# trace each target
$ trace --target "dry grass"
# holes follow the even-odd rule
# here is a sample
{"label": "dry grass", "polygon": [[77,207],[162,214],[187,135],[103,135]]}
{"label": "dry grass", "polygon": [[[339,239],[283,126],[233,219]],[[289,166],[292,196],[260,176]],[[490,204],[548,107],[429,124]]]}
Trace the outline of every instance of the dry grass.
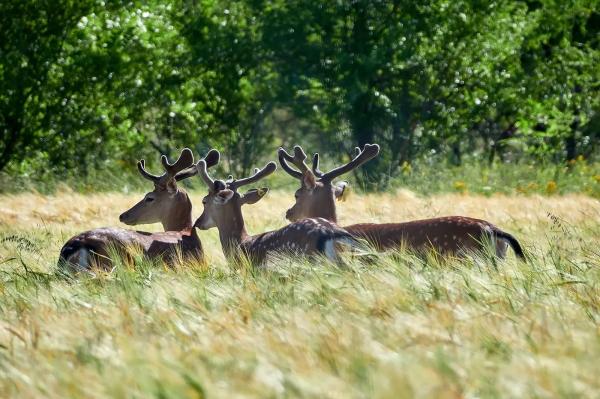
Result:
{"label": "dry grass", "polygon": [[[550,397],[600,397],[600,249],[600,201],[584,196],[544,197],[443,195],[423,199],[403,190],[395,194],[354,196],[340,206],[341,224],[363,221],[397,221],[451,214],[460,214],[484,218],[515,234],[533,255],[530,264],[520,264],[512,257],[497,265],[483,258],[457,262],[423,262],[408,255],[379,257],[373,265],[351,261],[347,271],[328,264],[309,264],[284,258],[267,271],[228,268],[222,257],[215,231],[199,233],[212,260],[208,269],[164,270],[141,261],[135,270],[118,269],[115,274],[92,280],[65,281],[52,275],[60,246],[68,237],[84,229],[117,224],[117,215],[141,198],[141,194],[109,194],[81,195],[66,193],[45,197],[31,193],[0,197],[0,397],[297,397]],[[291,201],[291,193],[274,191],[258,204],[245,208],[250,233],[284,226],[283,213]],[[192,193],[194,204],[200,204],[202,193]],[[160,226],[142,226],[156,231]]]}

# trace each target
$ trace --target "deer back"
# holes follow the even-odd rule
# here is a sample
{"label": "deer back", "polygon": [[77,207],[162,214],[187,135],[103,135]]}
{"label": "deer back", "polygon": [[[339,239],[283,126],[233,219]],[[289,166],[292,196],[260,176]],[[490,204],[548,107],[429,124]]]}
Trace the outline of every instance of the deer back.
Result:
{"label": "deer back", "polygon": [[280,229],[256,235],[249,237],[240,244],[243,251],[253,262],[258,264],[263,263],[268,256],[273,254],[300,255],[304,256],[309,255],[323,254],[334,259],[335,254],[327,254],[328,247],[337,241],[346,239],[351,240],[351,235],[346,231],[335,224],[323,218],[311,218],[292,223]]}
{"label": "deer back", "polygon": [[75,271],[82,271],[96,268],[110,272],[114,265],[113,255],[118,255],[126,262],[130,263],[134,254],[139,253],[149,258],[162,260],[169,266],[173,265],[177,256],[181,255],[185,258],[203,259],[202,247],[199,238],[191,231],[149,233],[118,228],[98,228],[81,233],[68,240],[62,247],[59,257],[59,265]]}

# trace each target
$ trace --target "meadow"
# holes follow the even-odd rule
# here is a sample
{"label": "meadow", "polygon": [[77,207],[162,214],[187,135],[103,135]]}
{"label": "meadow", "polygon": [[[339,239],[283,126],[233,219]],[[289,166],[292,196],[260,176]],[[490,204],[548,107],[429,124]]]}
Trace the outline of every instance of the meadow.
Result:
{"label": "meadow", "polygon": [[[529,254],[528,263],[517,262],[511,251],[505,261],[496,261],[482,254],[466,260],[419,259],[406,252],[376,255],[367,262],[346,255],[347,268],[340,268],[323,260],[277,259],[261,270],[227,265],[222,254],[216,231],[199,232],[210,261],[205,265],[182,265],[173,271],[139,258],[134,268],[117,267],[114,273],[91,278],[67,279],[56,274],[55,264],[62,243],[77,232],[95,227],[119,225],[117,215],[141,199],[143,192],[78,194],[64,189],[50,196],[33,193],[1,194],[0,202],[0,397],[39,398],[255,397],[376,398],[419,397],[445,398],[472,397],[600,397],[600,201],[587,195],[491,194],[452,193],[423,196],[402,189],[388,194],[353,194],[339,206],[340,224],[364,221],[399,221],[454,214],[485,218],[518,237]],[[283,214],[292,202],[292,191],[275,190],[259,203],[245,208],[247,230],[256,233],[286,225]],[[195,218],[200,214],[202,191],[192,191]],[[139,226],[144,230],[160,230],[160,226]]]}

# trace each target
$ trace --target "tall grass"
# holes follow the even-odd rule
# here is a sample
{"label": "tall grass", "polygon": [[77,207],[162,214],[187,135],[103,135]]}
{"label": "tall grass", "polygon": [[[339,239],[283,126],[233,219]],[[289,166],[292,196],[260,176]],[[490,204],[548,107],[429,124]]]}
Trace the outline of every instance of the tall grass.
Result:
{"label": "tall grass", "polygon": [[[584,195],[569,195],[557,197],[447,194],[427,198],[402,190],[394,194],[353,195],[339,207],[343,222],[402,220],[446,214],[464,214],[488,219],[518,236],[530,254],[529,263],[518,263],[513,256],[496,263],[484,255],[465,260],[423,260],[406,253],[378,255],[368,263],[347,255],[345,269],[318,259],[313,262],[285,258],[273,260],[266,268],[232,267],[224,261],[215,230],[199,233],[210,258],[208,265],[183,264],[173,271],[139,257],[132,269],[119,264],[114,273],[91,278],[68,279],[56,274],[54,266],[61,244],[72,234],[91,227],[116,224],[116,215],[141,198],[141,194],[76,194],[69,192],[48,196],[25,194],[0,196],[0,396],[25,398],[104,397],[359,397],[596,397],[600,395],[600,256],[600,202]],[[258,232],[284,225],[282,214],[291,201],[291,192],[274,191],[258,204],[244,208],[249,231]],[[194,204],[199,206],[202,192],[193,192]]]}

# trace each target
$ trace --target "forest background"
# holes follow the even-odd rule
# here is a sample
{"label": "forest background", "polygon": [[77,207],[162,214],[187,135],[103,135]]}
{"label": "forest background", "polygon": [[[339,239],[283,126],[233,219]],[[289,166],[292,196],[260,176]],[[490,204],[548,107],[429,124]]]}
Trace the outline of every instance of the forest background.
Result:
{"label": "forest background", "polygon": [[356,172],[355,179],[363,189],[381,189],[405,184],[418,191],[531,192],[551,193],[577,191],[599,196],[598,150],[600,139],[600,10],[595,0],[478,1],[474,0],[304,2],[300,1],[162,1],[26,0],[0,3],[0,192],[33,189],[49,193],[63,183],[79,191],[113,190],[145,184],[135,174],[135,161],[143,157],[158,168],[158,153],[174,156],[186,145],[199,154],[214,146],[226,156],[222,168],[229,173],[244,174],[275,156],[277,147],[301,144],[309,152],[320,151],[328,166],[347,159],[357,145],[375,142],[382,146],[381,156]]}

